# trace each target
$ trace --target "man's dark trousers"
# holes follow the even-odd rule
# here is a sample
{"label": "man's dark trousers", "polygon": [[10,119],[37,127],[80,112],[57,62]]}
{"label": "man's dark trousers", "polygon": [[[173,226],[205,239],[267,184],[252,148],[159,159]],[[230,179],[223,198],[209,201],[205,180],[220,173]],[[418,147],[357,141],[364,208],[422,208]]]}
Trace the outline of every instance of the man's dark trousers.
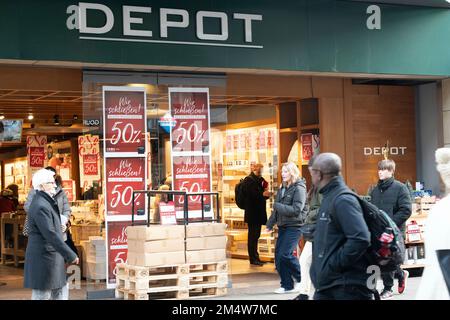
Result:
{"label": "man's dark trousers", "polygon": [[397,266],[397,270],[393,272],[390,272],[382,273],[382,278],[385,291],[386,290],[392,290],[392,289],[394,285],[394,278],[397,278],[401,283],[404,279],[404,275],[403,271],[400,266]]}
{"label": "man's dark trousers", "polygon": [[258,246],[258,241],[260,237],[261,233],[261,225],[259,224],[249,224],[248,227],[248,251],[249,259],[250,263],[254,263],[259,261]]}
{"label": "man's dark trousers", "polygon": [[347,286],[341,285],[343,286],[337,286],[318,292],[314,293],[314,300],[373,300],[373,294],[367,287],[356,285],[345,285]]}

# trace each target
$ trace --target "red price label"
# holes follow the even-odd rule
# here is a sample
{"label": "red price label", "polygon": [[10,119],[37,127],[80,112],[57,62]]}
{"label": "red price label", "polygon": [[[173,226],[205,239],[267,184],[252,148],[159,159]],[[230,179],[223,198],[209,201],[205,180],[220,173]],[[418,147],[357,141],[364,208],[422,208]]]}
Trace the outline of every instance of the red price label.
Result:
{"label": "red price label", "polygon": [[[133,190],[145,190],[145,158],[106,158],[106,188],[107,192],[106,197],[107,211],[109,215],[131,215],[132,213]],[[136,194],[134,203],[135,207],[135,215],[138,210],[143,210],[145,206],[144,197],[140,194]]]}
{"label": "red price label", "polygon": [[145,106],[145,92],[109,91],[105,91],[105,130],[106,152],[115,153],[120,152],[143,153],[145,149],[145,125],[146,121]]}
{"label": "red price label", "polygon": [[116,276],[117,272],[117,264],[122,263],[126,263],[127,261],[128,246],[127,243],[126,227],[130,226],[131,222],[128,221],[124,222],[107,222],[108,234],[107,238],[108,262],[108,283],[115,283]]}

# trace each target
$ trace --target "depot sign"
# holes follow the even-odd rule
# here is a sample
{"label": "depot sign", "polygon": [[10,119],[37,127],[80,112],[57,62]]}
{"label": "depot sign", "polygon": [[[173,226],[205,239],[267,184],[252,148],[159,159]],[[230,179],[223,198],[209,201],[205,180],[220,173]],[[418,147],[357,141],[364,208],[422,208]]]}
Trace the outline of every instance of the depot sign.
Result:
{"label": "depot sign", "polygon": [[[375,156],[379,156],[383,155],[386,150],[386,147],[364,147],[364,155],[366,156],[370,156],[374,155]],[[388,148],[389,150],[388,151],[390,155],[405,155],[407,148],[408,147],[390,147]]]}
{"label": "depot sign", "polygon": [[[69,6],[65,12],[69,15],[65,24],[69,30],[79,30],[80,39],[90,40],[111,41],[142,42],[165,43],[236,47],[257,48],[263,48],[263,46],[253,44],[253,27],[263,20],[263,16],[258,14],[238,13],[229,14],[224,12],[214,11],[206,11],[190,12],[184,9],[162,8],[156,9],[152,7],[122,5],[122,14],[114,14],[110,7],[104,4],[80,2],[76,5]],[[230,39],[229,25],[233,23],[241,23],[245,37],[245,43],[237,44],[226,43]],[[186,37],[192,37],[187,28],[195,22],[195,36],[199,41],[182,41],[170,39],[171,31],[177,28],[186,30]],[[148,19],[159,19],[159,38],[155,39],[154,30],[147,29]],[[123,37],[110,38],[100,37],[111,32],[116,25],[121,25]],[[204,23],[209,20],[220,25],[220,31],[213,32],[207,29]],[[93,23],[89,19],[93,14],[104,15],[103,24]],[[116,21],[122,17],[122,21]],[[86,35],[95,35],[95,37],[90,36]]]}

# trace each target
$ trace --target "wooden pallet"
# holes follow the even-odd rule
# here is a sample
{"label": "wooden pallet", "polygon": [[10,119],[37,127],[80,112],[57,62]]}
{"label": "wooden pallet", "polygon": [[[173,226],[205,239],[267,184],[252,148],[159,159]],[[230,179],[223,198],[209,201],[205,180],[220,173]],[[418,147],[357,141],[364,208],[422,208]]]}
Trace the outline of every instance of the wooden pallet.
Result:
{"label": "wooden pallet", "polygon": [[190,275],[194,273],[211,272],[228,272],[228,262],[226,261],[222,261],[220,262],[211,262],[192,264],[187,264],[189,272]]}
{"label": "wooden pallet", "polygon": [[188,282],[189,289],[192,289],[200,287],[204,287],[210,285],[210,286],[225,287],[228,285],[228,273],[216,272],[205,272],[203,273],[198,273],[189,275],[189,284]]}
{"label": "wooden pallet", "polygon": [[225,287],[206,287],[204,288],[190,289],[189,292],[189,299],[201,298],[204,299],[222,296],[225,296],[227,293],[227,288]]}

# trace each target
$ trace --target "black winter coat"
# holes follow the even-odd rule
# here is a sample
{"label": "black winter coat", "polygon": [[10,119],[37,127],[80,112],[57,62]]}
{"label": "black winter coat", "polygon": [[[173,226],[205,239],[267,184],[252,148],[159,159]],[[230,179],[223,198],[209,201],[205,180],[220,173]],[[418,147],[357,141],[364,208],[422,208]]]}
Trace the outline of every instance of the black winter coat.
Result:
{"label": "black winter coat", "polygon": [[272,229],[276,223],[279,227],[300,227],[304,225],[308,211],[308,207],[306,204],[306,187],[305,182],[302,178],[285,189],[284,195],[281,188],[277,193],[272,215],[271,215],[267,224],[268,228]]}
{"label": "black winter coat", "polygon": [[263,186],[264,178],[256,176],[254,173],[252,173],[244,179],[244,189],[246,194],[245,199],[246,208],[245,209],[244,220],[247,224],[252,225],[263,225],[267,223],[266,200],[267,198],[262,195],[264,191]]}
{"label": "black winter coat", "polygon": [[37,191],[32,201],[28,213],[29,225],[29,234],[25,260],[24,283],[24,287],[39,290],[50,290],[62,288],[66,285],[66,272],[65,263],[71,263],[78,257],[63,240],[63,236],[59,211],[56,201],[46,193],[42,191]]}
{"label": "black winter coat", "polygon": [[370,195],[371,197],[371,202],[380,209],[386,212],[394,221],[402,232],[405,232],[405,225],[412,213],[412,204],[410,194],[406,186],[406,185],[392,178],[381,181],[379,181],[377,185],[372,191]]}
{"label": "black winter coat", "polygon": [[[355,196],[349,195],[341,195],[334,199],[339,192],[345,190],[350,191],[344,182],[342,176],[334,177],[320,192],[323,196],[315,231],[313,246],[313,257],[310,271],[311,279],[317,292],[341,285],[357,285],[366,286],[369,275],[367,271],[369,263],[364,256],[370,244],[370,233],[364,219],[361,206]],[[333,211],[332,204],[335,199]]]}

